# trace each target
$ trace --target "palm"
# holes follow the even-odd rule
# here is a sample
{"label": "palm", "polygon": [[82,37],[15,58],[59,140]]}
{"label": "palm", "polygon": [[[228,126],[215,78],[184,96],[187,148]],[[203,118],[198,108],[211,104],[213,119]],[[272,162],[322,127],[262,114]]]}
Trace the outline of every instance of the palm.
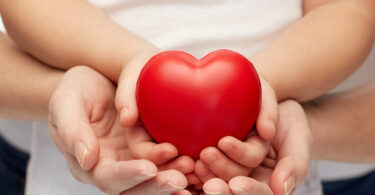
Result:
{"label": "palm", "polygon": [[[263,161],[262,165],[254,169],[250,175],[251,178],[261,182],[267,183],[274,193],[279,194],[282,192],[288,191],[301,183],[304,179],[309,162],[309,151],[312,140],[312,136],[307,124],[303,111],[296,103],[287,102],[280,106],[280,119],[277,130],[277,134],[274,140],[272,141],[269,153],[265,160]],[[284,181],[288,179],[289,175],[285,173],[294,168],[296,168],[296,174],[293,174],[293,178],[294,184],[286,184],[287,190],[285,190],[285,185]]]}

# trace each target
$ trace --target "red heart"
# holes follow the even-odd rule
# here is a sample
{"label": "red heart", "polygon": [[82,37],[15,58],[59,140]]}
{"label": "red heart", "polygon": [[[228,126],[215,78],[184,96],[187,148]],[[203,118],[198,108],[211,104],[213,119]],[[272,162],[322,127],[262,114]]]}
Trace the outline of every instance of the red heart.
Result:
{"label": "red heart", "polygon": [[139,77],[137,85],[137,102],[141,120],[151,136],[159,143],[168,142],[176,146],[180,154],[187,155],[197,159],[201,150],[209,146],[216,146],[219,140],[225,136],[233,136],[241,140],[245,138],[256,121],[260,109],[261,95],[261,90],[259,78],[251,62],[241,55],[233,51],[225,50],[218,50],[209,54],[200,60],[182,51],[166,51],[151,58],[144,67]]}

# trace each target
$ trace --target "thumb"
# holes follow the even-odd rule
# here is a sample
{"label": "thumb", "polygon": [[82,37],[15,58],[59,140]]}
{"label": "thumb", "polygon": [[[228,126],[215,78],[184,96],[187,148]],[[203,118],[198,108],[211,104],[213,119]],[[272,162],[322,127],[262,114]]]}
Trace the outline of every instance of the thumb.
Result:
{"label": "thumb", "polygon": [[63,95],[56,97],[59,94],[55,94],[50,103],[50,113],[49,117],[50,133],[57,145],[60,145],[61,149],[65,150],[74,156],[79,163],[82,169],[87,170],[92,169],[99,159],[100,150],[98,141],[92,128],[89,121],[89,116],[85,109],[83,98],[75,97],[66,93],[59,93]]}
{"label": "thumb", "polygon": [[306,176],[308,170],[309,164],[309,162],[307,161],[302,160],[298,158],[293,158],[285,157],[278,162],[274,171],[271,177],[270,184],[272,191],[276,194],[284,194],[288,195],[293,193],[293,192],[303,181]]}
{"label": "thumb", "polygon": [[256,126],[259,136],[266,140],[270,140],[273,139],[276,133],[276,128],[278,121],[279,117],[278,114],[278,105],[275,93],[271,86],[264,79],[260,78],[261,82],[262,92],[262,99],[261,108],[256,125]]}
{"label": "thumb", "polygon": [[136,100],[136,91],[138,78],[140,74],[142,69],[149,59],[156,54],[160,50],[152,50],[142,51],[136,54],[124,68],[120,76],[118,83],[118,89],[117,87],[115,102],[116,108],[120,116],[120,122],[123,127],[131,127],[137,122],[138,118],[138,112]]}

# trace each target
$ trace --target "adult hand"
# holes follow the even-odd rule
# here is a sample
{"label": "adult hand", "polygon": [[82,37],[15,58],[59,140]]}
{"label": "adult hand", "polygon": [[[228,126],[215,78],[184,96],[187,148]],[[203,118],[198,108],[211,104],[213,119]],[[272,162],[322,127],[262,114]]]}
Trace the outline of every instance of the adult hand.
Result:
{"label": "adult hand", "polygon": [[72,173],[79,181],[91,184],[99,188],[104,192],[111,194],[163,194],[167,195],[175,192],[178,194],[191,194],[187,191],[181,191],[188,184],[183,174],[175,170],[170,170],[158,172],[157,167],[151,162],[147,160],[134,160],[130,154],[129,148],[127,142],[126,129],[121,126],[119,122],[120,121],[114,105],[115,86],[104,77],[98,73],[91,69],[83,66],[78,66],[67,71],[53,95],[50,102],[50,109],[49,124],[51,137],[59,149],[67,160],[70,169]]}
{"label": "adult hand", "polygon": [[291,194],[303,181],[306,175],[308,169],[310,156],[310,149],[312,142],[312,136],[307,123],[302,107],[297,103],[293,101],[285,101],[279,105],[280,113],[280,118],[275,139],[271,143],[271,147],[269,147],[268,154],[260,166],[252,170],[249,176],[236,176],[226,180],[218,177],[226,170],[228,174],[233,174],[234,170],[243,170],[237,167],[246,166],[246,164],[255,160],[243,161],[243,158],[255,153],[264,153],[267,145],[253,145],[252,150],[243,143],[233,138],[225,138],[222,140],[227,140],[232,149],[224,152],[224,154],[218,153],[216,163],[212,164],[203,163],[201,167],[196,167],[195,171],[201,178],[205,178],[206,181],[203,188],[206,194],[231,194],[240,195],[244,194],[271,195],[275,194],[278,195]]}

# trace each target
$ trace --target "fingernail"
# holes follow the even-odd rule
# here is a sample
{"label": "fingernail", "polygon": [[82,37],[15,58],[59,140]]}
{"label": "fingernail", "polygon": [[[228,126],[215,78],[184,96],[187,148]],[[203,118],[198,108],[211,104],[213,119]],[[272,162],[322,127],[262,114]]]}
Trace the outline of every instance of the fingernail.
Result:
{"label": "fingernail", "polygon": [[223,193],[220,192],[204,192],[208,195],[219,195]]}
{"label": "fingernail", "polygon": [[217,161],[217,157],[216,154],[215,154],[212,152],[207,152],[205,156],[204,157],[204,162],[208,164],[212,164]]}
{"label": "fingernail", "polygon": [[294,181],[293,177],[289,177],[284,184],[284,187],[285,193],[283,194],[287,195],[291,195],[292,192],[294,188]]}
{"label": "fingernail", "polygon": [[136,175],[136,179],[140,180],[144,180],[149,179],[156,176],[157,175],[157,171],[156,167],[153,166],[149,163],[145,163],[142,168],[142,171],[140,172]]}
{"label": "fingernail", "polygon": [[244,193],[244,190],[240,188],[234,187],[230,187],[231,191],[233,191],[235,194],[240,193]]}
{"label": "fingernail", "polygon": [[168,182],[164,184],[160,187],[164,190],[162,191],[175,191],[184,189],[184,187],[180,186],[177,185],[172,183],[173,182]]}
{"label": "fingernail", "polygon": [[143,171],[141,172],[136,176],[138,180],[143,180],[151,178],[156,176],[157,174],[146,171]]}
{"label": "fingernail", "polygon": [[88,150],[87,149],[86,145],[84,144],[80,141],[78,141],[75,145],[74,149],[75,155],[82,169],[85,169],[84,166],[87,153]]}

